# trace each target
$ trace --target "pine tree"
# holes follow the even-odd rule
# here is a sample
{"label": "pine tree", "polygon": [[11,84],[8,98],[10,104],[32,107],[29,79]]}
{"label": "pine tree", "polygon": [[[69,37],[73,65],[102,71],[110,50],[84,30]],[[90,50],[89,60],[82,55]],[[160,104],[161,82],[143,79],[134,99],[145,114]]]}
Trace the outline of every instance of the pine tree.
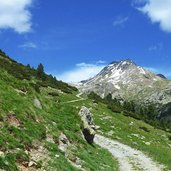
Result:
{"label": "pine tree", "polygon": [[6,56],[5,52],[4,51],[0,49],[0,55]]}
{"label": "pine tree", "polygon": [[26,67],[29,69],[31,69],[30,63],[29,65],[28,63]]}
{"label": "pine tree", "polygon": [[40,80],[44,81],[46,80],[46,76],[44,70],[44,66],[40,63],[37,68],[37,71],[36,75],[37,79],[42,79]]}

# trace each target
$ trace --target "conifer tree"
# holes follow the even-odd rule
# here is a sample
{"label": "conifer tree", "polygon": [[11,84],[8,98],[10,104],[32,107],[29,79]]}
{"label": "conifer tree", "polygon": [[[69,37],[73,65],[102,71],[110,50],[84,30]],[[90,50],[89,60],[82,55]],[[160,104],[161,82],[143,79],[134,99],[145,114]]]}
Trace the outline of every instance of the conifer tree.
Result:
{"label": "conifer tree", "polygon": [[40,80],[44,81],[46,80],[46,76],[44,70],[44,66],[40,63],[37,68],[37,71],[36,75],[37,79],[42,79]]}

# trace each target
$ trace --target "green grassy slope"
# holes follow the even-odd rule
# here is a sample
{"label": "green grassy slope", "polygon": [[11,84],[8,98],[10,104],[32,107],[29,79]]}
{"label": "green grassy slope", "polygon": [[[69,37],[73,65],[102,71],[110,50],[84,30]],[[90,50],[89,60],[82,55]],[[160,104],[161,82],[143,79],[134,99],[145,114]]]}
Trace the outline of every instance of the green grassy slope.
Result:
{"label": "green grassy slope", "polygon": [[[0,169],[9,171],[26,170],[48,170],[57,171],[80,170],[71,165],[71,163],[67,160],[74,161],[77,156],[81,161],[82,168],[86,170],[110,170],[108,171],[118,170],[117,161],[113,158],[111,154],[97,146],[90,146],[83,138],[80,129],[80,119],[78,115],[79,106],[62,103],[76,98],[76,91],[73,90],[67,94],[61,91],[61,88],[45,86],[39,86],[40,93],[36,91],[34,85],[39,81],[34,78],[30,80],[17,78],[14,74],[11,74],[4,69],[0,68],[0,73],[0,145]],[[58,139],[61,132],[63,132],[67,137],[72,145],[69,150],[68,160],[66,159],[65,154],[58,149]],[[41,105],[35,105],[34,102],[35,98],[39,101]],[[29,167],[28,164],[32,160],[34,160],[35,164]]]}
{"label": "green grassy slope", "polygon": [[171,150],[170,152],[171,144],[171,133],[158,129],[140,120],[137,120],[131,117],[127,117],[119,113],[115,113],[108,109],[107,106],[102,103],[97,104],[92,102],[91,100],[85,100],[87,101],[76,103],[78,104],[71,104],[73,105],[77,105],[81,106],[84,105],[92,109],[91,110],[91,111],[94,115],[94,120],[96,125],[100,126],[98,133],[115,140],[117,140],[120,142],[130,146],[141,151],[142,151],[156,161],[168,167],[167,168],[166,170],[170,170],[171,168]]}

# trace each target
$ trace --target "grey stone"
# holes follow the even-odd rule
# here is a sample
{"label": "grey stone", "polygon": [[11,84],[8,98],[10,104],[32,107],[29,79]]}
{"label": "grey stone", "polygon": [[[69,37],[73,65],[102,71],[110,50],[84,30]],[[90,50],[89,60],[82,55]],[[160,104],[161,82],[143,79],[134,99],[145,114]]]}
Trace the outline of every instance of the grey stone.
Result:
{"label": "grey stone", "polygon": [[42,105],[39,99],[35,98],[33,101],[35,107],[40,108],[38,109],[42,109]]}
{"label": "grey stone", "polygon": [[83,136],[84,134],[84,137],[88,143],[92,144],[94,139],[95,133],[95,126],[93,120],[92,115],[89,109],[83,106],[80,111],[79,114],[79,115],[81,118],[83,126],[82,130]]}

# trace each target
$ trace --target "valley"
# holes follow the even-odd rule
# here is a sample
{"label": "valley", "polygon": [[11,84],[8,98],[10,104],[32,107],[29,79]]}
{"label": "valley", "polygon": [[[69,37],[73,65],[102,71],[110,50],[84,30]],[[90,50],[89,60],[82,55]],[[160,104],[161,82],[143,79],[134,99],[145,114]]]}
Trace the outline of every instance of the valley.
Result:
{"label": "valley", "polygon": [[[78,170],[91,171],[115,171],[124,170],[126,166],[128,170],[146,170],[151,171],[152,167],[156,171],[160,170],[169,171],[171,168],[171,133],[150,125],[139,119],[134,118],[121,112],[115,112],[108,108],[108,104],[89,98],[86,93],[81,92],[75,88],[57,80],[43,73],[39,74],[38,78],[36,69],[31,69],[2,56],[0,61],[5,63],[0,69],[0,128],[0,169],[3,171],[52,171],[56,170],[63,171],[74,171]],[[79,113],[83,106],[92,114],[91,119],[94,125],[89,132],[89,123],[82,123]],[[88,143],[89,137],[89,133],[93,142]],[[12,73],[12,70],[17,70],[17,73]]]}

